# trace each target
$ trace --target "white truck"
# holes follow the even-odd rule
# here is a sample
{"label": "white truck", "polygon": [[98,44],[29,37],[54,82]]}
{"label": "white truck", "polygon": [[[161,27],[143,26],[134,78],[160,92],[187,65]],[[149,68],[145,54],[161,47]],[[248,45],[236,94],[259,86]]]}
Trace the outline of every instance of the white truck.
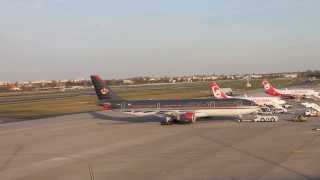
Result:
{"label": "white truck", "polygon": [[252,121],[255,122],[277,122],[279,119],[279,117],[274,115],[257,115],[257,117]]}
{"label": "white truck", "polygon": [[273,110],[269,107],[261,107],[259,112],[258,113],[254,118],[255,119],[241,119],[237,121],[240,122],[275,122],[279,121],[279,118],[276,114],[275,116],[275,111]]}
{"label": "white truck", "polygon": [[302,103],[302,105],[306,107],[304,115],[306,116],[313,117],[320,116],[320,106],[318,104],[312,103]]}
{"label": "white truck", "polygon": [[306,108],[304,115],[308,117],[316,117],[320,116],[320,113],[312,108]]}
{"label": "white truck", "polygon": [[237,121],[239,122],[275,122],[279,121],[279,117],[275,115],[258,115],[253,119],[241,119]]}

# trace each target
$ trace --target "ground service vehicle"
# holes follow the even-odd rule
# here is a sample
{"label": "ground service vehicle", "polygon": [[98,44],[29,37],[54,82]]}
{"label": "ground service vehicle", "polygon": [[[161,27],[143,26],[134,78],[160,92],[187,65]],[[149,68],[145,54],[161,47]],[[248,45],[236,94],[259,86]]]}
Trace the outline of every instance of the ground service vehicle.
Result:
{"label": "ground service vehicle", "polygon": [[257,122],[277,122],[279,120],[278,116],[270,115],[257,115],[257,117],[252,121]]}
{"label": "ground service vehicle", "polygon": [[306,108],[305,113],[304,115],[310,117],[316,117],[320,115],[320,113],[316,110],[312,108]]}

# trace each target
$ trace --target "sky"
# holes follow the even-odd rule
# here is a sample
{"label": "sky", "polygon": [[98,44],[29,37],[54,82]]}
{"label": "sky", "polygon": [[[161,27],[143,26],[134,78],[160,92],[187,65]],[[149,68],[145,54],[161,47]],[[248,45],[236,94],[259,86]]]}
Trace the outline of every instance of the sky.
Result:
{"label": "sky", "polygon": [[214,73],[219,74],[282,72],[294,71],[313,70],[320,70],[320,0],[270,0],[266,1],[256,0],[160,0],[156,1],[144,0],[33,0],[0,0],[0,81],[20,81],[46,79],[59,79],[86,78],[91,74],[100,74],[108,79],[141,76],[185,75]]}

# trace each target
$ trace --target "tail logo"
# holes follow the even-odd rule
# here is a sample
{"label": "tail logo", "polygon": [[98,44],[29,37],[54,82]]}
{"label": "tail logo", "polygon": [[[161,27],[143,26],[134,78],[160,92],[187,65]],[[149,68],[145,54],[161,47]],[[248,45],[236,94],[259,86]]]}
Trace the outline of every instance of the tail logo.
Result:
{"label": "tail logo", "polygon": [[265,85],[265,89],[270,89],[270,84],[265,84],[264,87]]}
{"label": "tail logo", "polygon": [[263,84],[265,89],[267,90],[271,88],[271,87],[268,81],[266,80],[265,80],[261,83]]}
{"label": "tail logo", "polygon": [[215,87],[213,88],[214,90],[214,92],[217,97],[221,97],[221,91],[220,93],[219,88]]}
{"label": "tail logo", "polygon": [[100,93],[101,91],[101,94],[105,95],[108,94],[109,90],[105,88],[101,89]]}

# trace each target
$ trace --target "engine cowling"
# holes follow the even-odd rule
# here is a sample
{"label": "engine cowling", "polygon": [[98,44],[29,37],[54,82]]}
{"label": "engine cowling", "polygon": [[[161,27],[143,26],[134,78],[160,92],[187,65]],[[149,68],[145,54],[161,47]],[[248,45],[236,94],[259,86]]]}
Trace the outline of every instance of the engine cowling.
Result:
{"label": "engine cowling", "polygon": [[179,119],[177,120],[181,121],[190,122],[194,122],[196,118],[195,119],[195,114],[192,112],[186,112],[184,113],[179,115]]}
{"label": "engine cowling", "polygon": [[112,110],[111,109],[111,105],[108,103],[106,103],[102,105],[104,111]]}

